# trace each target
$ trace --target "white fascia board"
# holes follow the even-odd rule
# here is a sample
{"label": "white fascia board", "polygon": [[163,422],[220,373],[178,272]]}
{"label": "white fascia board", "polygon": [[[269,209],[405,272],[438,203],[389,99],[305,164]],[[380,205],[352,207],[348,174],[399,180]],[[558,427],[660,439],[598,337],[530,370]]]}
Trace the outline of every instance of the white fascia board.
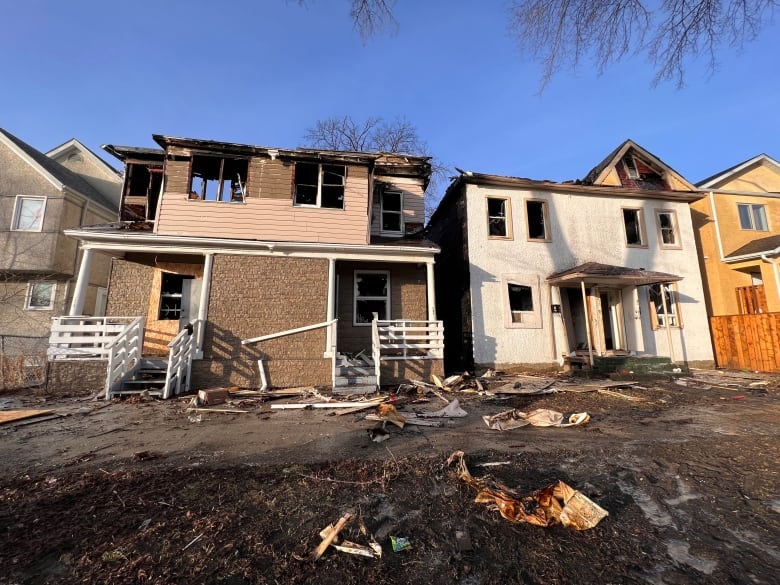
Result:
{"label": "white fascia board", "polygon": [[758,252],[744,255],[736,256],[728,256],[724,257],[723,261],[727,263],[732,263],[750,260],[760,260],[762,256],[776,256],[780,255],[780,246],[771,250],[763,251]]}
{"label": "white fascia board", "polygon": [[778,167],[778,162],[764,154],[761,154],[743,163],[738,166],[716,176],[712,178],[705,183],[698,185],[699,188],[704,189],[712,189],[712,186],[731,176],[733,176],[739,173],[746,168],[761,161],[764,161]]}
{"label": "white fascia board", "polygon": [[15,154],[29,165],[35,170],[58,190],[63,190],[64,185],[20,148],[12,141],[2,133],[0,131],[0,141],[8,147]]}
{"label": "white fascia board", "polygon": [[202,255],[208,253],[319,258],[342,260],[361,260],[418,263],[432,263],[439,247],[419,248],[421,247],[307,243],[265,241],[169,236],[160,236],[149,234],[99,233],[83,230],[65,230],[64,234],[82,241],[82,247],[106,251],[191,254]]}

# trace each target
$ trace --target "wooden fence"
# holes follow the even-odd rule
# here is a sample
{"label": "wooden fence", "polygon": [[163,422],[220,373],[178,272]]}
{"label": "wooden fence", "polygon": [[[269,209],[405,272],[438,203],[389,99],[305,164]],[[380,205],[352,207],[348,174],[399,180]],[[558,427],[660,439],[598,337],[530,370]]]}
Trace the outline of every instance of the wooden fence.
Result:
{"label": "wooden fence", "polygon": [[716,361],[718,367],[733,369],[745,369],[764,372],[780,372],[780,313],[762,313],[710,317]]}

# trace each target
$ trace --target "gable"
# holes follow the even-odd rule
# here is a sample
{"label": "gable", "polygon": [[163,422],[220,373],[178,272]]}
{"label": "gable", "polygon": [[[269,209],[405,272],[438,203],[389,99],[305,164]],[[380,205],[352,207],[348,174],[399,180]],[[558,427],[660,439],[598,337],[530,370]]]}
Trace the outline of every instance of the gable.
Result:
{"label": "gable", "polygon": [[588,173],[582,183],[588,185],[596,186],[617,187],[650,191],[693,191],[697,189],[673,169],[651,153],[630,140],[627,140],[611,153],[598,165]]}
{"label": "gable", "polygon": [[738,172],[732,174],[720,181],[715,188],[729,191],[752,192],[760,193],[771,192],[780,192],[780,166],[776,165],[764,160],[762,160],[745,168]]}

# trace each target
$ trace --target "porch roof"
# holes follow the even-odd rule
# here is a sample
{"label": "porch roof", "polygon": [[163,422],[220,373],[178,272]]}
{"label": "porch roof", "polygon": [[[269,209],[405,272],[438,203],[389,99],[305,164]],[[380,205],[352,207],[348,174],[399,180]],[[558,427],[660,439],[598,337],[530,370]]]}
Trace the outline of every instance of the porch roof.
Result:
{"label": "porch roof", "polygon": [[560,286],[573,285],[583,282],[589,284],[620,286],[626,286],[631,285],[635,286],[680,281],[683,277],[667,273],[647,270],[640,268],[623,267],[592,262],[587,262],[566,270],[552,274],[546,280],[551,284]]}
{"label": "porch roof", "polygon": [[742,260],[759,259],[762,255],[769,256],[775,256],[780,254],[780,235],[774,235],[754,240],[739,248],[728,255],[723,259],[727,262],[733,262]]}

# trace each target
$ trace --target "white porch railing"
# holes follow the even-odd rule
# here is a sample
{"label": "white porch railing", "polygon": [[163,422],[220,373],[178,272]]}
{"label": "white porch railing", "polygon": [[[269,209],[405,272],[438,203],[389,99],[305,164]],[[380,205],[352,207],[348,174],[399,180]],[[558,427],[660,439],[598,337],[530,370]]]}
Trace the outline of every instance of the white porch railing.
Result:
{"label": "white porch railing", "polygon": [[327,341],[325,357],[331,357],[332,386],[336,385],[336,357],[337,353],[336,348],[338,318],[327,321],[311,325],[304,326],[283,331],[243,340],[241,341],[242,345],[264,341],[307,331],[326,327],[330,329]]}
{"label": "white porch railing", "polygon": [[75,316],[61,316],[52,318],[51,332],[49,338],[48,357],[51,360],[98,359],[108,358],[110,344],[137,318],[133,317],[97,317]]}
{"label": "white porch railing", "polygon": [[145,317],[136,317],[120,333],[112,338],[106,347],[107,355],[107,373],[105,389],[105,398],[110,399],[116,389],[120,387],[123,381],[140,367],[142,357],[144,326]]}
{"label": "white porch railing", "polygon": [[192,360],[198,349],[199,332],[204,323],[199,320],[195,320],[188,326],[181,330],[173,340],[168,344],[169,352],[165,384],[162,394],[162,399],[167,399],[174,395],[190,392]]}
{"label": "white porch railing", "polygon": [[376,315],[372,323],[372,353],[377,381],[380,385],[380,361],[399,360],[442,359],[444,346],[443,321],[393,320],[377,320]]}

